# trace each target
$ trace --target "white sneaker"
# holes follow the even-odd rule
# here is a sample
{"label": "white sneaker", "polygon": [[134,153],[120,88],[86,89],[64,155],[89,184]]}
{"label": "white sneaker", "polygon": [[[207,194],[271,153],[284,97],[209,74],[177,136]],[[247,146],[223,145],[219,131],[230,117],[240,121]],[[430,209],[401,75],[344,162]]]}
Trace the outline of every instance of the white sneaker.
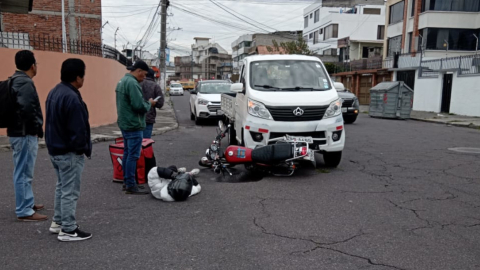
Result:
{"label": "white sneaker", "polygon": [[49,229],[50,232],[55,234],[59,234],[61,230],[61,225],[58,224],[54,221],[53,220]]}

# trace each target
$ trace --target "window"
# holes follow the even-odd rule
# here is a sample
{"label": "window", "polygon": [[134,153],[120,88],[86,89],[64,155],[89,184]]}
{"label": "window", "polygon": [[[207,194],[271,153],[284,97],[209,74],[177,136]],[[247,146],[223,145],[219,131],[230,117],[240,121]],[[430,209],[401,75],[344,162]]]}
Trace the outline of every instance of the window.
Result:
{"label": "window", "polygon": [[319,31],[320,36],[322,33],[323,35],[323,29],[322,27]]}
{"label": "window", "polygon": [[307,28],[308,26],[308,16],[306,17],[304,17],[304,28]]}
{"label": "window", "polygon": [[480,32],[480,29],[452,29],[430,28],[422,29],[424,40],[426,37],[426,42],[424,42],[427,50],[446,50],[448,45],[448,50],[471,51],[475,51],[476,41],[475,35],[479,36]]}
{"label": "window", "polygon": [[391,6],[390,7],[390,13],[389,24],[394,24],[403,21],[404,13],[404,1],[403,1]]}
{"label": "window", "polygon": [[472,12],[476,12],[480,11],[480,1],[476,0],[454,0],[456,1],[448,0],[422,0],[422,12],[427,10],[440,11],[457,11]]}
{"label": "window", "polygon": [[308,36],[306,35],[302,38],[306,41],[308,40]]}
{"label": "window", "polygon": [[381,9],[371,8],[364,8],[363,10],[363,14],[379,15],[381,14]]}
{"label": "window", "polygon": [[332,89],[328,79],[328,75],[323,67],[315,61],[295,60],[272,60],[270,61],[256,61],[251,63],[249,81],[251,87],[256,90],[263,91],[270,91],[274,90],[281,91],[300,91],[296,87],[307,88],[303,91],[324,91]]}
{"label": "window", "polygon": [[310,14],[310,20],[313,16],[313,13]]}
{"label": "window", "polygon": [[416,7],[415,9],[416,1],[417,0],[412,0],[411,12],[411,16],[412,18],[415,14],[415,11]]}
{"label": "window", "polygon": [[312,39],[313,37],[313,33],[310,33],[309,35],[309,39]]}
{"label": "window", "polygon": [[332,24],[326,27],[325,26],[324,35],[324,40],[326,40],[332,38],[338,38],[338,24]]}
{"label": "window", "polygon": [[408,52],[412,52],[412,44],[413,32],[409,32],[411,33],[408,33],[408,41],[407,41],[409,45],[409,47]]}
{"label": "window", "polygon": [[387,41],[387,56],[393,56],[396,52],[400,52],[401,51],[401,47],[402,35],[391,38],[390,37]]}
{"label": "window", "polygon": [[327,55],[336,56],[337,54],[337,49],[328,49],[323,51],[323,55]]}
{"label": "window", "polygon": [[362,59],[363,57],[364,59],[369,57],[369,48],[367,47],[363,47],[362,55]]}
{"label": "window", "polygon": [[317,10],[315,12],[314,23],[317,23],[319,20],[319,14],[320,16],[319,12],[321,11]]}
{"label": "window", "polygon": [[318,39],[318,31],[315,31],[314,34],[314,39],[313,44],[317,44],[319,40]]}
{"label": "window", "polygon": [[380,40],[384,40],[385,28],[385,26],[383,25],[379,25],[377,31],[377,39]]}

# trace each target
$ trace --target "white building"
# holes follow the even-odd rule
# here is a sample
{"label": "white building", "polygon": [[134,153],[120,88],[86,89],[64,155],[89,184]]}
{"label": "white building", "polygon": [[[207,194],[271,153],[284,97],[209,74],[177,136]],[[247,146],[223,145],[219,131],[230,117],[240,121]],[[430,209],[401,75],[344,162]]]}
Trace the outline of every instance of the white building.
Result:
{"label": "white building", "polygon": [[[367,58],[373,53],[377,53],[380,57],[383,45],[385,21],[385,8],[383,0],[323,0],[311,5],[304,10],[304,29],[303,33],[304,39],[308,41],[310,49],[321,55],[341,55],[341,60],[358,59]],[[349,38],[349,44],[339,51],[338,39]]]}
{"label": "white building", "polygon": [[228,54],[228,52],[222,47],[217,43],[210,43],[210,38],[206,38],[196,37],[194,38],[195,42],[196,43],[192,45],[192,49],[193,59],[196,64],[200,64],[207,58],[212,54]]}
{"label": "white building", "polygon": [[238,70],[243,59],[248,56],[250,48],[251,48],[253,40],[253,35],[251,34],[247,34],[240,37],[231,44],[232,48],[233,66],[234,71],[238,71]]}
{"label": "white building", "polygon": [[480,0],[387,0],[387,16],[386,37],[384,49],[384,67],[389,68],[394,71],[394,80],[404,81],[414,89],[413,110],[452,113],[473,116],[480,116],[480,61],[480,57],[477,57],[476,52],[479,48],[478,41],[480,34]]}

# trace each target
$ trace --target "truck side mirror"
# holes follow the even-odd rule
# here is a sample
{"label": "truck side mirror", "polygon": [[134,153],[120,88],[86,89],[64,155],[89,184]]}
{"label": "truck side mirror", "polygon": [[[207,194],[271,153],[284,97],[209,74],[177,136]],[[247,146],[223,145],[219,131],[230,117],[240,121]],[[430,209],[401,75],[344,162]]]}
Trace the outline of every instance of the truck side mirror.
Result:
{"label": "truck side mirror", "polygon": [[243,84],[241,83],[234,83],[236,84],[232,84],[230,89],[232,93],[233,92],[239,93],[243,92]]}

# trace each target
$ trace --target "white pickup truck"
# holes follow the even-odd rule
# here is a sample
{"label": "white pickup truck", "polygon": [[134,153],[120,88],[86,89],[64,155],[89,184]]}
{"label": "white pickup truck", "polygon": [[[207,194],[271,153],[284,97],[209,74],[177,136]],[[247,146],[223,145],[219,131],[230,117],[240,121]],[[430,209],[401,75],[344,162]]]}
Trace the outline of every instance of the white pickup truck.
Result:
{"label": "white pickup truck", "polygon": [[271,139],[277,138],[286,135],[302,137],[313,137],[313,142],[309,147],[323,154],[325,164],[329,167],[336,167],[340,163],[345,141],[345,133],[342,115],[342,102],[322,62],[316,57],[297,55],[261,55],[244,58],[240,73],[239,83],[232,84],[230,93],[221,95],[221,109],[224,113],[225,121],[233,126],[228,136],[229,144],[239,144],[252,149],[269,144]]}

